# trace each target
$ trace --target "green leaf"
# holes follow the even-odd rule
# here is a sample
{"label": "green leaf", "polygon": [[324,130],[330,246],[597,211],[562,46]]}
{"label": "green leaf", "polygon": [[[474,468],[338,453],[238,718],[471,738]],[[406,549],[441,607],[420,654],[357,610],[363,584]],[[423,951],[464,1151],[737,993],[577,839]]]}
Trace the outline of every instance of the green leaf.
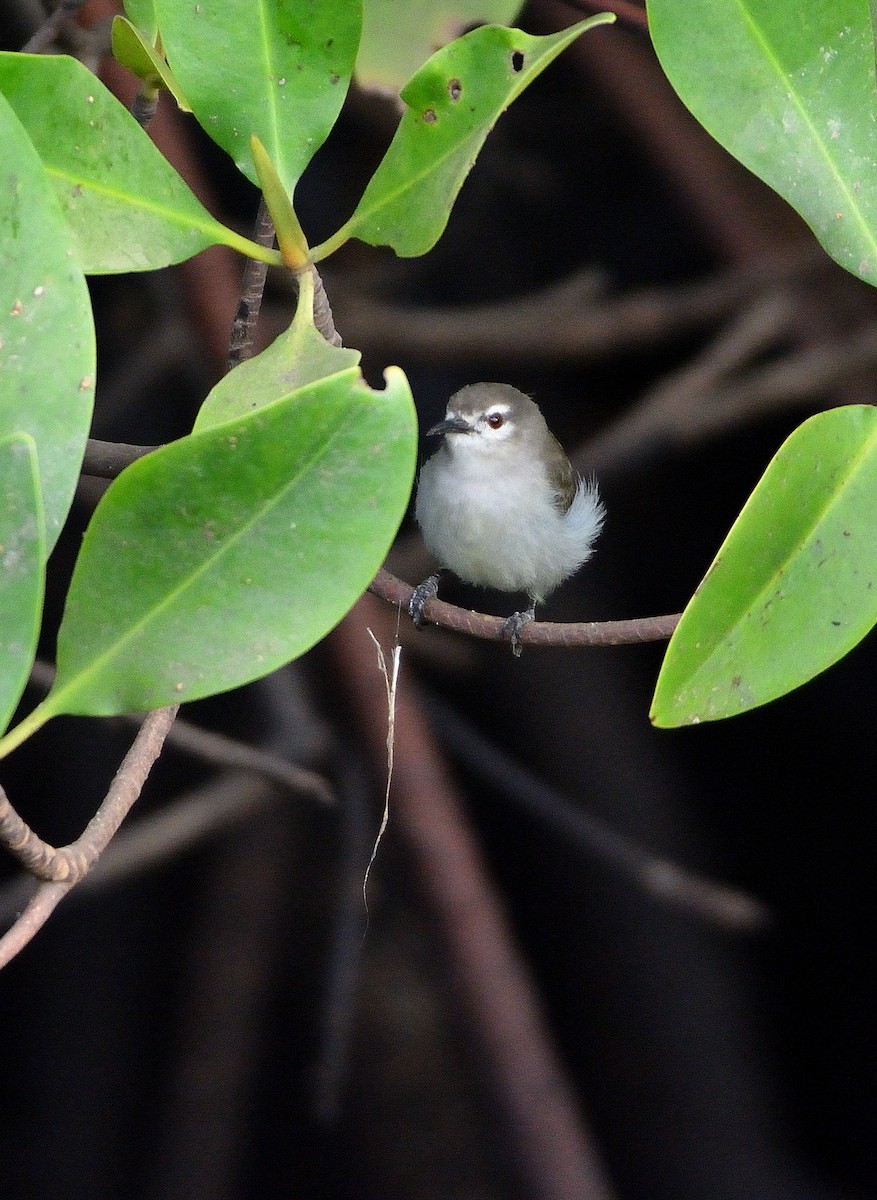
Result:
{"label": "green leaf", "polygon": [[195,433],[250,413],[325,379],[348,380],[352,385],[359,377],[358,365],[361,357],[360,351],[331,346],[313,325],[313,277],[309,274],[300,277],[300,293],[295,318],[291,326],[260,354],[243,362],[220,380],[203,403],[194,426]]}
{"label": "green leaf", "polygon": [[24,688],[36,651],[42,603],[45,556],[46,552],[40,499],[35,442],[28,434],[20,433],[0,438],[0,731],[5,729]]}
{"label": "green leaf", "polygon": [[310,648],[344,615],[374,576],[400,523],[409,497],[415,458],[416,422],[408,385],[398,368],[389,369],[386,390],[377,394],[349,373],[319,381],[243,417],[203,431],[161,449],[131,465],[109,488],[88,528],[75,569],[58,640],[56,684],[31,726],[61,712],[101,715],[152,708],[224,691],[265,674]]}
{"label": "green leaf", "polygon": [[72,239],[51,186],[29,138],[6,101],[0,95],[0,142],[3,158],[0,217],[3,264],[0,273],[0,437],[25,432],[36,442],[49,550],[55,544],[71,504],[90,427],[94,392],[96,352],[90,302],[85,281],[75,257]]}
{"label": "green leaf", "polygon": [[157,23],[155,15],[153,0],[123,0],[123,6],[131,23],[141,31],[153,42],[157,32]]}
{"label": "green leaf", "polygon": [[361,29],[361,0],[328,3],[311,0],[203,0],[196,4],[182,4],[177,0],[154,0],[165,54],[206,133],[229,153],[242,173],[256,184],[257,180],[250,152],[250,135],[258,135],[290,193],[334,124],[343,103],[351,77]]}
{"label": "green leaf", "polygon": [[849,271],[872,283],[877,282],[877,193],[874,186],[874,165],[877,160],[874,47],[868,0],[810,0],[805,4],[784,0],[648,0],[649,25],[655,49],[669,80],[691,112],[724,147],[787,200],[801,214],[827,252]]}
{"label": "green leaf", "polygon": [[398,93],[405,82],[434,52],[473,25],[486,23],[507,25],[516,19],[523,6],[522,0],[409,0],[401,6],[397,0],[364,0],[362,36],[356,61],[356,79],[360,86],[394,94]]}
{"label": "green leaf", "polygon": [[113,18],[111,39],[112,51],[117,61],[147,85],[157,90],[163,87],[170,92],[182,112],[192,112],[190,107],[166,61],[156,50],[145,34],[124,17],[117,15]]}
{"label": "green leaf", "polygon": [[873,514],[877,491],[877,409],[866,405],[834,409],[807,420],[781,447],[741,513],[672,637],[659,677],[652,708],[652,721],[663,727],[727,717],[773,700],[812,678],[846,654],[877,623],[877,526]]}
{"label": "green leaf", "polygon": [[82,63],[66,56],[0,53],[0,93],[5,95],[33,143],[58,194],[66,218],[75,237],[80,266],[88,274],[154,269],[189,257],[218,241],[270,262],[279,262],[279,255],[255,246],[212,218],[129,113]]}
{"label": "green leaf", "polygon": [[518,95],[576,38],[589,29],[614,21],[614,14],[604,12],[551,36],[535,37],[513,29],[491,26],[480,27],[438,51],[404,88],[401,95],[407,106],[392,142],[350,220],[336,234],[311,253],[314,261],[327,256],[351,236],[375,245],[390,245],[400,257],[425,254],[438,240],[447,223],[451,207],[493,124]]}

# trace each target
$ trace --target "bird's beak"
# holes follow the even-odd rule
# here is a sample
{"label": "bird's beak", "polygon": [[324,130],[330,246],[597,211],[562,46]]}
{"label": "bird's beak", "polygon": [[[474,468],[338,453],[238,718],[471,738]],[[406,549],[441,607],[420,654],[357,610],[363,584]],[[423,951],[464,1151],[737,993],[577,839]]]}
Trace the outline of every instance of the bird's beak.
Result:
{"label": "bird's beak", "polygon": [[427,431],[427,436],[433,436],[444,435],[448,433],[471,433],[474,427],[463,418],[459,416],[453,416],[447,417],[435,425]]}

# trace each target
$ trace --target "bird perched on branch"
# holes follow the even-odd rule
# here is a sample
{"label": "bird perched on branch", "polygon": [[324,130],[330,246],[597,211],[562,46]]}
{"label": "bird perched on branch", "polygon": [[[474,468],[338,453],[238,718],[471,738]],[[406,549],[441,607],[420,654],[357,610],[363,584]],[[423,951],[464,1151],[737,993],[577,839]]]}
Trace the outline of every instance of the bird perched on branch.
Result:
{"label": "bird perched on branch", "polygon": [[[427,432],[443,438],[440,447],[421,469],[415,512],[427,548],[440,564],[466,582],[506,592],[525,592],[531,602],[525,611],[513,613],[504,628],[516,657],[521,654],[520,632],[535,616],[535,610],[560,583],[576,571],[591,555],[606,514],[595,484],[578,476],[535,403],[516,388],[500,383],[478,383],[462,388],[449,401],[445,418]],[[437,594],[440,570],[415,588],[408,609],[418,629],[423,623],[423,605]]]}

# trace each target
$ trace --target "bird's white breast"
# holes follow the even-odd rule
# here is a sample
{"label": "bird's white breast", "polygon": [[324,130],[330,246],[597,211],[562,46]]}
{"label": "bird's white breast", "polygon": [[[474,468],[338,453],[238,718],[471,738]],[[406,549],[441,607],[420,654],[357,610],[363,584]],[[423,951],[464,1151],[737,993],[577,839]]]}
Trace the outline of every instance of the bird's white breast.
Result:
{"label": "bird's white breast", "polygon": [[589,557],[603,519],[602,506],[593,487],[581,482],[571,507],[564,513],[557,508],[554,494],[541,463],[501,444],[485,445],[479,438],[463,435],[448,440],[421,470],[415,513],[428,549],[441,563],[467,582],[500,590],[525,592],[540,602]]}

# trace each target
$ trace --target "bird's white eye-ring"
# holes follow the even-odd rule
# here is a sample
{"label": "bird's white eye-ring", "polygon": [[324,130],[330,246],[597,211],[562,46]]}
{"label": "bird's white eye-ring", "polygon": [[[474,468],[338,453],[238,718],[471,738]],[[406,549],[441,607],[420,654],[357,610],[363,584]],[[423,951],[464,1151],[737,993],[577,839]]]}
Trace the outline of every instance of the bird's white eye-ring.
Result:
{"label": "bird's white eye-ring", "polygon": [[500,411],[495,411],[488,414],[487,420],[488,425],[493,429],[499,429],[505,424],[505,416]]}

